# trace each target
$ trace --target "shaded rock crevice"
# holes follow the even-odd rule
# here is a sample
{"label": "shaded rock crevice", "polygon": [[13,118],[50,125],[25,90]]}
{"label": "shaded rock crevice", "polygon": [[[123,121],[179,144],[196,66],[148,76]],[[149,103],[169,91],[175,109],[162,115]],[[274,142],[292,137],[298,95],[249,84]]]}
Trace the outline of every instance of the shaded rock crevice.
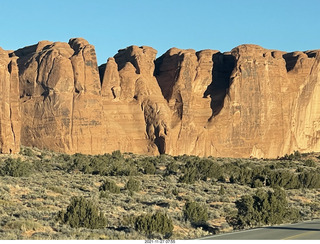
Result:
{"label": "shaded rock crevice", "polygon": [[235,57],[228,53],[222,53],[218,52],[212,56],[213,65],[212,72],[212,82],[207,88],[203,95],[204,99],[210,96],[211,101],[210,106],[212,110],[212,114],[208,121],[211,121],[213,117],[217,116],[223,108],[225,98],[228,94],[231,83],[231,74],[235,67]]}

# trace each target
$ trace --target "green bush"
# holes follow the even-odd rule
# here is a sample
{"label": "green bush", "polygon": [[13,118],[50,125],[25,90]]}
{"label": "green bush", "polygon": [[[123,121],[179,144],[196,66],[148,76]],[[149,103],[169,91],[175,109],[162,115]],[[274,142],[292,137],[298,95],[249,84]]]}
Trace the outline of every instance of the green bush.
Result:
{"label": "green bush", "polygon": [[245,227],[255,227],[255,226],[279,224],[283,223],[288,220],[298,220],[300,216],[297,210],[292,208],[288,208],[288,203],[286,197],[285,191],[279,188],[275,188],[273,192],[271,191],[266,192],[261,189],[258,189],[255,195],[248,195],[242,196],[240,200],[236,201],[236,206],[238,210],[237,216],[228,218],[228,222],[236,229],[241,229]]}
{"label": "green bush", "polygon": [[144,172],[144,174],[155,174],[156,170],[156,169],[155,165],[151,162],[146,161],[143,166]]}
{"label": "green bush", "polygon": [[177,180],[181,183],[191,184],[195,183],[196,180],[199,180],[198,173],[197,169],[195,168],[188,168],[183,171],[185,171],[183,175],[179,177],[179,180]]}
{"label": "green bush", "polygon": [[112,157],[116,159],[120,159],[124,157],[123,156],[120,151],[121,150],[117,150],[112,152]]}
{"label": "green bush", "polygon": [[262,181],[260,179],[256,179],[252,182],[251,186],[252,188],[256,188],[263,187],[264,186]]}
{"label": "green bush", "polygon": [[17,159],[9,158],[4,161],[4,165],[0,170],[0,174],[3,176],[8,175],[14,177],[25,177],[29,176],[32,173],[33,169],[33,168],[31,164],[24,161],[20,161],[22,160],[19,158]]}
{"label": "green bush", "polygon": [[305,166],[310,167],[316,167],[316,163],[311,159],[307,159],[304,163]]}
{"label": "green bush", "polygon": [[148,235],[159,233],[165,236],[165,238],[169,238],[172,235],[173,227],[172,219],[165,214],[160,212],[156,212],[156,213],[152,215],[150,214],[145,214],[138,216],[135,220],[135,229],[140,232],[144,233]]}
{"label": "green bush", "polygon": [[130,191],[135,192],[139,191],[141,186],[141,182],[138,180],[131,178],[130,178],[126,184],[125,188]]}
{"label": "green bush", "polygon": [[91,201],[87,200],[83,197],[73,197],[70,204],[67,208],[66,212],[58,212],[58,220],[62,221],[62,223],[69,224],[73,228],[86,227],[84,228],[95,229],[103,228],[106,226],[107,222],[106,218],[98,210],[97,206]]}
{"label": "green bush", "polygon": [[273,171],[268,175],[267,182],[266,186],[277,187],[282,187],[286,189],[297,189],[301,187],[301,184],[299,180],[298,175],[294,173],[287,170],[276,170],[278,171]]}
{"label": "green bush", "polygon": [[197,225],[201,225],[206,223],[208,219],[208,215],[207,208],[200,204],[196,202],[192,202],[188,201],[185,205],[183,212],[184,214],[185,220],[189,220],[192,224]]}
{"label": "green bush", "polygon": [[196,181],[201,180],[207,180],[208,178],[216,180],[220,180],[224,179],[223,173],[223,169],[216,163],[209,159],[201,159],[197,157],[190,157],[187,161],[182,170],[183,174],[179,179],[179,182],[183,183],[192,184]]}
{"label": "green bush", "polygon": [[166,175],[177,175],[179,169],[179,165],[175,162],[170,162],[166,167]]}
{"label": "green bush", "polygon": [[78,153],[72,156],[71,163],[68,164],[67,169],[69,171],[73,171],[78,170],[86,174],[98,174],[104,176],[124,176],[137,175],[138,171],[136,163],[132,159],[128,158],[129,159],[124,159],[123,155],[118,151],[114,151],[111,155],[109,154],[91,156],[87,155],[80,154]]}
{"label": "green bush", "polygon": [[297,160],[301,159],[301,155],[302,156],[300,152],[298,151],[293,151],[295,152],[289,155],[287,154],[286,153],[284,157],[280,158],[282,160]]}
{"label": "green bush", "polygon": [[34,156],[34,155],[33,151],[29,148],[25,147],[27,148],[21,148],[20,153],[22,155],[24,155],[30,157]]}
{"label": "green bush", "polygon": [[219,191],[219,195],[224,195],[225,194],[225,190],[224,186],[221,185]]}
{"label": "green bush", "polygon": [[307,188],[320,188],[320,175],[317,173],[313,171],[305,171],[301,173],[300,172],[299,177],[298,175],[299,181],[302,187]]}
{"label": "green bush", "polygon": [[105,182],[101,185],[99,190],[102,191],[109,191],[109,192],[117,194],[120,193],[120,189],[116,184],[114,181],[109,180],[105,180]]}
{"label": "green bush", "polygon": [[208,159],[202,159],[194,165],[198,169],[201,179],[206,180],[207,178],[211,178],[218,179],[223,177],[222,172],[222,168],[216,163]]}

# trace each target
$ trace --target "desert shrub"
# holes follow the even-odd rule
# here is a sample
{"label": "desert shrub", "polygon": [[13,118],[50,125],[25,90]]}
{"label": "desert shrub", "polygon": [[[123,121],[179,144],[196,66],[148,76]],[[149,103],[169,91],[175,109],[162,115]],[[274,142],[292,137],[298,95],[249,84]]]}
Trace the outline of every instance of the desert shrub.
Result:
{"label": "desert shrub", "polygon": [[252,188],[256,188],[263,187],[264,186],[262,181],[259,179],[255,179],[254,181],[253,179],[251,186]]}
{"label": "desert shrub", "polygon": [[14,177],[26,177],[28,176],[32,173],[33,169],[31,164],[27,162],[23,161],[22,162],[20,158],[17,159],[9,158],[4,161],[4,165],[3,166],[0,170],[0,175],[4,176],[6,175]]}
{"label": "desert shrub", "polygon": [[151,162],[146,162],[144,166],[144,173],[147,174],[155,174],[156,170],[156,169],[155,165]]}
{"label": "desert shrub", "polygon": [[156,166],[158,162],[159,159],[155,157],[145,157],[147,158],[138,159],[136,162],[139,168],[140,172],[142,172],[144,174],[155,174],[156,172]]}
{"label": "desert shrub", "polygon": [[90,163],[90,159],[89,156],[83,154],[77,153],[72,156],[72,163],[68,169],[69,171],[78,170],[84,173],[91,173]]}
{"label": "desert shrub", "polygon": [[219,195],[224,195],[225,194],[225,190],[224,186],[221,185],[219,191]]}
{"label": "desert shrub", "polygon": [[165,214],[160,212],[156,212],[155,214],[145,214],[138,216],[135,220],[135,229],[138,231],[148,235],[154,234],[158,233],[164,235],[165,238],[169,238],[172,235],[173,227],[172,219]]}
{"label": "desert shrub", "polygon": [[63,194],[65,190],[66,189],[60,188],[62,187],[52,186],[48,186],[47,189],[56,193]]}
{"label": "desert shrub", "polygon": [[316,167],[316,163],[311,159],[306,159],[308,160],[304,161],[304,165],[308,167]]}
{"label": "desert shrub", "polygon": [[204,206],[196,202],[187,201],[185,205],[183,211],[185,220],[189,220],[193,225],[200,225],[205,224],[208,219],[208,215],[207,208]]}
{"label": "desert shrub", "polygon": [[172,193],[174,196],[178,196],[179,192],[178,188],[174,187],[176,188],[172,189]]}
{"label": "desert shrub", "polygon": [[138,169],[136,164],[133,160],[128,158],[128,159],[111,160],[111,163],[109,160],[109,166],[108,171],[104,174],[102,175],[119,176],[131,176],[138,175]]}
{"label": "desert shrub", "polygon": [[111,154],[97,155],[93,156],[78,154],[73,155],[71,160],[71,164],[68,164],[67,169],[69,171],[73,171],[78,170],[86,174],[94,174],[94,175],[98,174],[104,176],[124,176],[137,175],[138,171],[137,166],[133,160],[129,158],[125,160],[123,156],[119,151],[115,151]]}
{"label": "desert shrub", "polygon": [[100,186],[99,190],[102,191],[109,191],[109,192],[117,194],[120,193],[120,187],[118,187],[114,181],[110,180],[105,180],[103,184]]}
{"label": "desert shrub", "polygon": [[250,169],[244,166],[241,167],[237,170],[239,171],[233,171],[236,172],[233,176],[234,182],[242,185],[246,185],[251,183],[252,181],[253,175],[253,171]]}
{"label": "desert shrub", "polygon": [[62,223],[69,224],[73,228],[86,227],[84,228],[95,229],[103,228],[106,226],[107,222],[106,218],[103,215],[98,209],[96,205],[91,201],[87,200],[83,197],[73,197],[68,207],[67,208],[66,212],[62,211],[58,212],[58,220],[62,221]]}
{"label": "desert shrub", "polygon": [[209,159],[201,159],[197,157],[190,157],[190,158],[185,164],[182,169],[182,171],[183,175],[179,177],[179,182],[183,183],[192,184],[196,181],[201,180],[207,180],[208,178],[216,180],[224,178],[223,175],[223,171],[221,167],[216,163],[212,161]]}
{"label": "desert shrub", "polygon": [[21,148],[20,150],[20,154],[23,155],[30,157],[34,156],[34,153],[30,148],[26,147],[25,148]]}
{"label": "desert shrub", "polygon": [[277,171],[273,171],[268,175],[267,182],[267,186],[278,187],[282,187],[286,189],[296,189],[300,188],[301,184],[299,181],[298,175],[294,173],[287,170],[275,170]]}
{"label": "desert shrub", "polygon": [[300,173],[294,173],[287,170],[279,170],[270,172],[268,176],[267,182],[267,186],[276,187],[274,186],[282,187],[286,189],[312,188],[319,188],[320,186],[320,175],[316,172],[308,170],[304,170],[301,168],[297,168],[300,170],[296,170]]}
{"label": "desert shrub", "polygon": [[8,221],[10,222],[6,223],[5,228],[12,229],[17,229],[23,231],[28,231],[32,230],[36,231],[44,228],[43,227],[40,223],[39,223],[32,220],[24,219],[20,219],[22,220]]}
{"label": "desert shrub", "polygon": [[99,198],[109,198],[109,193],[105,191],[100,191]]}
{"label": "desert shrub", "polygon": [[135,192],[139,191],[141,186],[141,182],[138,180],[131,178],[130,178],[127,183],[126,182],[125,188],[130,191]]}
{"label": "desert shrub", "polygon": [[300,152],[298,151],[294,151],[293,155],[294,153],[294,159],[301,159],[302,156]]}
{"label": "desert shrub", "polygon": [[166,167],[166,175],[177,175],[177,174],[179,170],[179,165],[175,162],[170,162]]}
{"label": "desert shrub", "polygon": [[199,180],[198,172],[196,168],[188,168],[184,170],[184,174],[181,176],[180,176],[178,181],[181,183],[193,184],[196,180]]}
{"label": "desert shrub", "polygon": [[123,156],[120,151],[121,150],[117,150],[112,152],[112,157],[116,159],[122,159],[123,157]]}
{"label": "desert shrub", "polygon": [[301,159],[302,156],[300,152],[298,151],[293,151],[295,152],[289,155],[287,154],[281,158],[279,159],[284,160],[297,160]]}
{"label": "desert shrub", "polygon": [[320,175],[317,173],[313,171],[305,171],[301,173],[300,173],[298,177],[299,179],[300,185],[305,188],[320,188]]}
{"label": "desert shrub", "polygon": [[218,179],[222,177],[222,168],[216,163],[208,159],[202,159],[198,162],[197,162],[195,166],[198,170],[201,178],[205,180],[207,179],[205,178],[211,178]]}
{"label": "desert shrub", "polygon": [[255,194],[256,195],[246,195],[242,196],[240,200],[236,201],[237,215],[233,218],[228,217],[228,221],[236,230],[237,228],[241,229],[247,227],[251,227],[264,225],[271,224],[279,224],[283,223],[288,220],[297,220],[300,216],[297,210],[288,207],[285,191],[279,188],[275,188],[273,192],[271,191],[266,192],[259,188]]}

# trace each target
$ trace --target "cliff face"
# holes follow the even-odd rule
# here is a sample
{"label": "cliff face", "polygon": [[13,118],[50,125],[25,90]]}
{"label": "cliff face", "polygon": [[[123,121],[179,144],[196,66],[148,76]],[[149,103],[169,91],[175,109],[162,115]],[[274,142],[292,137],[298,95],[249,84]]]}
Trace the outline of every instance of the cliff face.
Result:
{"label": "cliff face", "polygon": [[17,50],[9,55],[7,51],[0,51],[0,69],[1,87],[0,100],[2,105],[0,121],[0,148],[2,152],[17,152],[20,144],[69,153],[77,153],[100,154],[117,150],[145,154],[191,154],[203,156],[253,157],[277,157],[297,150],[304,152],[320,150],[319,134],[320,126],[320,67],[319,63],[320,51],[313,51],[288,53],[266,49],[255,45],[240,45],[227,54],[212,50],[195,51],[172,48],[156,60],[156,52],[153,48],[132,46],[121,50],[98,69],[94,47],[85,40],[78,38],[65,43],[43,41],[35,45]]}
{"label": "cliff face", "polygon": [[101,152],[101,131],[102,125],[101,113],[102,103],[100,99],[100,83],[94,47],[86,41],[82,39],[71,39],[69,43],[60,43],[40,42],[36,45],[15,51],[14,55],[19,56],[18,61],[20,77],[20,100],[22,117],[21,138],[22,145],[32,146],[70,153],[78,152],[89,153],[97,153]]}
{"label": "cliff face", "polygon": [[20,133],[21,121],[19,105],[19,77],[17,65],[16,58],[9,58],[9,52],[5,51],[0,48],[0,153],[9,153],[18,152],[20,149]]}

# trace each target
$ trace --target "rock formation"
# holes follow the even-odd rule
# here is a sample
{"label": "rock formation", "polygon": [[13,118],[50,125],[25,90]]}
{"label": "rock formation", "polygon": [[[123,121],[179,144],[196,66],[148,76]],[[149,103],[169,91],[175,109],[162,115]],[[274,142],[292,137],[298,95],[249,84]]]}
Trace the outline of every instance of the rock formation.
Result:
{"label": "rock formation", "polygon": [[276,157],[298,150],[302,152],[320,151],[320,83],[320,50],[288,53],[274,50],[268,50],[256,45],[241,45],[226,53],[212,50],[195,51],[172,48],[156,59],[157,52],[153,48],[132,46],[121,50],[98,69],[94,47],[82,38],[74,38],[67,43],[42,41],[37,44],[11,52],[0,49],[1,108],[0,115],[0,149],[2,153],[18,152],[20,144],[69,153],[101,154],[117,150],[142,154],[154,154],[165,153],[174,155],[189,154],[204,156],[245,157]]}
{"label": "rock formation", "polygon": [[17,65],[16,58],[9,58],[9,52],[5,51],[0,47],[0,153],[12,153],[19,152],[20,148],[20,135],[21,121],[19,105],[19,78],[18,69]]}

